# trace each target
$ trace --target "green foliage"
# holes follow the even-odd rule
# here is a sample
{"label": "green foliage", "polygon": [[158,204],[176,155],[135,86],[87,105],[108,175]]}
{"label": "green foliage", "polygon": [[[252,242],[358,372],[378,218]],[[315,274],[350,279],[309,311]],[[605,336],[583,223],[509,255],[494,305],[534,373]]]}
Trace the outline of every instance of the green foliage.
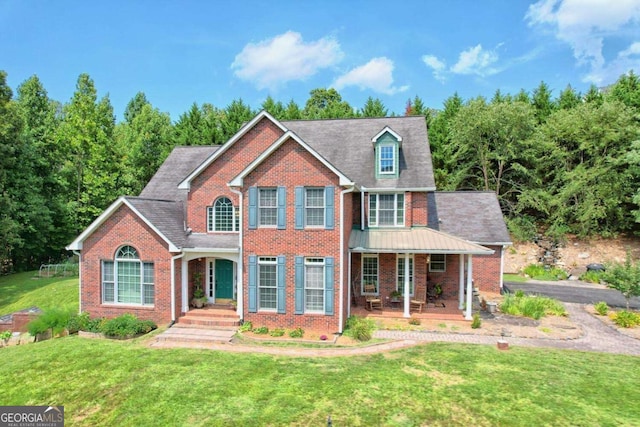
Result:
{"label": "green foliage", "polygon": [[280,337],[284,335],[285,334],[285,330],[281,328],[274,328],[269,334],[270,336],[275,337]]}
{"label": "green foliage", "polygon": [[622,293],[626,300],[627,310],[629,310],[629,306],[630,298],[640,296],[640,261],[632,263],[630,252],[627,252],[626,260],[624,264],[617,263],[607,266],[606,271],[601,274],[601,278],[609,288],[618,290]]}
{"label": "green foliage", "polygon": [[145,334],[158,327],[155,323],[151,321],[138,319],[135,315],[129,314],[124,314],[124,315],[111,319],[107,320],[102,323],[101,332],[110,337],[125,338],[133,337],[140,334]]}
{"label": "green foliage", "polygon": [[582,281],[586,281],[585,282],[598,284],[601,280],[602,272],[593,270],[590,270],[585,272],[578,278]]}
{"label": "green foliage", "polygon": [[473,329],[477,329],[481,327],[481,323],[482,323],[480,316],[478,313],[474,313],[473,318],[471,325],[472,330]]}
{"label": "green foliage", "polygon": [[58,334],[65,330],[72,316],[71,311],[52,308],[44,312],[39,316],[30,322],[27,327],[29,333],[34,336],[51,330],[53,334]]}
{"label": "green foliage", "polygon": [[607,303],[603,301],[601,301],[594,304],[594,308],[598,315],[604,316],[607,315],[609,308]]}
{"label": "green foliage", "polygon": [[261,327],[254,328],[253,331],[254,334],[260,334],[258,335],[268,334],[269,332],[269,328],[265,326],[261,326]]}
{"label": "green foliage", "polygon": [[4,330],[6,331],[0,331],[0,340],[5,341],[9,340],[11,338],[12,334],[13,333],[9,330]]}
{"label": "green foliage", "polygon": [[421,322],[420,318],[412,316],[408,321],[408,322],[410,325],[414,325],[416,326],[421,324]]}
{"label": "green foliage", "polygon": [[246,321],[240,326],[239,330],[242,332],[249,332],[253,330],[253,325],[251,321]]}
{"label": "green foliage", "polygon": [[376,326],[374,321],[370,319],[356,316],[350,316],[347,320],[345,329],[344,334],[359,341],[368,341],[371,339]]}
{"label": "green foliage", "polygon": [[563,270],[559,268],[555,267],[551,268],[546,268],[542,265],[538,264],[531,264],[524,268],[523,273],[528,276],[535,280],[550,281],[564,280],[568,277],[567,273]]}
{"label": "green foliage", "polygon": [[301,328],[299,327],[289,331],[289,337],[294,338],[302,338],[304,335],[304,330]]}
{"label": "green foliage", "polygon": [[566,311],[562,303],[554,299],[540,296],[529,296],[521,294],[506,294],[504,299],[500,307],[500,311],[507,314],[532,318],[537,320],[546,315],[562,316],[566,316]]}
{"label": "green foliage", "polygon": [[508,229],[511,236],[515,242],[523,242],[532,241],[537,234],[537,228],[535,218],[529,215],[518,216],[505,218]]}
{"label": "green foliage", "polygon": [[631,328],[640,325],[640,315],[634,312],[627,310],[623,310],[618,312],[610,314],[610,317],[618,326],[626,328]]}

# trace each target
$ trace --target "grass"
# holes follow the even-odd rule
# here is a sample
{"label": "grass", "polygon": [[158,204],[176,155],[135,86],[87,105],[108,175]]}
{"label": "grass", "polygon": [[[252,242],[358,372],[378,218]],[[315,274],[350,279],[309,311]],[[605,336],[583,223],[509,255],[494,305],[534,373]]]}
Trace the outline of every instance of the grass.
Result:
{"label": "grass", "polygon": [[500,306],[501,312],[512,315],[529,317],[537,320],[546,315],[565,316],[566,310],[562,303],[554,299],[542,296],[530,295],[526,295],[519,291],[514,294],[506,294]]}
{"label": "grass", "polygon": [[325,425],[330,413],[334,424],[358,426],[463,425],[485,426],[498,425],[526,426],[531,425],[640,425],[637,402],[640,398],[640,357],[513,347],[506,353],[492,347],[436,343],[390,353],[356,357],[316,358],[295,358],[189,349],[155,349],[147,347],[145,339],[130,341],[89,340],[73,336],[39,343],[1,349],[3,362],[0,366],[3,405],[29,405],[56,404],[65,406],[66,425],[187,425],[191,426],[278,425]]}
{"label": "grass", "polygon": [[503,274],[503,280],[506,282],[526,282],[528,279],[522,275],[518,274],[513,274],[509,273],[507,274]]}
{"label": "grass", "polygon": [[79,307],[78,292],[78,278],[37,278],[37,272],[26,272],[4,276],[0,276],[0,315],[7,314],[27,308],[36,306],[44,310],[52,308],[68,309],[77,312]]}

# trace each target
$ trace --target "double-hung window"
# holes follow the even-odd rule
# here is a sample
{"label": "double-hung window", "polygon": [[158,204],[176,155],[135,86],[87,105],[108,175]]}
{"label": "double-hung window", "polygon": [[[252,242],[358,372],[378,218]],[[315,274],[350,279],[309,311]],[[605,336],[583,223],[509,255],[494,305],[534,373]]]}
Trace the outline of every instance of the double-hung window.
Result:
{"label": "double-hung window", "polygon": [[376,194],[374,193],[369,195],[369,226],[374,227],[391,227],[404,226],[405,222],[404,217],[405,210],[404,203],[404,193],[384,194]]}
{"label": "double-hung window", "polygon": [[258,257],[258,310],[275,311],[277,308],[277,257]]}
{"label": "double-hung window", "polygon": [[233,206],[231,200],[226,197],[220,197],[215,202],[213,206],[207,208],[207,228],[209,232],[217,231],[226,232],[235,232],[239,231],[239,219],[238,208]]}
{"label": "double-hung window", "polygon": [[103,303],[115,303],[145,305],[153,305],[155,296],[154,279],[154,264],[149,262],[141,262],[136,249],[130,246],[123,246],[117,251],[114,261],[106,260],[102,261],[102,299]]}
{"label": "double-hung window", "polygon": [[361,292],[364,294],[379,294],[378,279],[378,256],[376,255],[363,254],[362,259],[362,287]]}
{"label": "double-hung window", "polygon": [[277,188],[260,188],[259,191],[258,203],[259,217],[259,226],[276,226],[277,224],[278,207],[277,198]]}
{"label": "double-hung window", "polygon": [[[404,296],[405,272],[405,259],[404,255],[398,255],[397,260],[397,290]],[[414,296],[414,260],[413,256],[409,256],[409,286],[410,296]]]}
{"label": "double-hung window", "polygon": [[325,303],[324,299],[325,291],[325,260],[322,258],[305,258],[304,292],[305,294],[305,312],[312,312],[323,313],[325,308]]}
{"label": "double-hung window", "polygon": [[305,188],[305,226],[310,227],[324,227],[325,223],[325,188]]}
{"label": "double-hung window", "polygon": [[396,147],[393,145],[381,145],[379,148],[380,151],[379,156],[379,174],[396,174],[395,167],[395,157]]}
{"label": "double-hung window", "polygon": [[446,254],[431,254],[429,261],[429,271],[434,272],[446,272]]}

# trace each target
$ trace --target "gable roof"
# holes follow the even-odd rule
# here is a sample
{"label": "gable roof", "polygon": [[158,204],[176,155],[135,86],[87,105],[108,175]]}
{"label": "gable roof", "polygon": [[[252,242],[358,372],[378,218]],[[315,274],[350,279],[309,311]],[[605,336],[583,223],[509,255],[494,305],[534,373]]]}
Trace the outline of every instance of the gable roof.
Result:
{"label": "gable roof", "polygon": [[[368,190],[419,189],[423,191],[435,191],[435,183],[431,155],[429,147],[425,117],[420,116],[403,117],[367,118],[324,120],[283,121],[282,124],[297,135],[320,155],[358,185]],[[375,153],[371,143],[372,139],[387,127],[403,138],[400,153],[400,173],[398,178],[375,178]]]}
{"label": "gable roof", "polygon": [[216,152],[211,155],[194,170],[179,183],[178,189],[189,190],[192,180],[208,167],[213,161],[219,157],[231,147],[240,139],[259,122],[264,118],[268,119],[281,129],[284,132],[288,131],[283,125],[266,111],[264,109],[253,118],[253,119],[248,122],[230,139],[219,148]]}
{"label": "gable roof", "polygon": [[291,131],[288,131],[281,137],[229,182],[230,186],[243,186],[243,179],[252,171],[288,140],[292,140],[296,142],[333,172],[339,177],[340,185],[345,186],[351,186],[355,184],[352,181],[321,156],[312,148]]}
{"label": "gable roof", "polygon": [[428,212],[428,227],[481,244],[496,244],[503,245],[512,243],[509,233],[506,227],[498,200],[494,192],[462,191],[453,192],[437,192],[428,194],[427,206]]}
{"label": "gable roof", "polygon": [[[179,244],[171,239],[180,240],[178,228],[182,228],[182,225],[176,226],[184,216],[181,202],[166,200],[153,200],[122,196],[113,203],[95,220],[72,242],[65,248],[68,250],[82,250],[83,242],[94,232],[115,212],[122,206],[126,206],[135,214],[163,240],[167,243],[169,251],[174,252],[179,251]],[[182,234],[184,237],[184,230]]]}

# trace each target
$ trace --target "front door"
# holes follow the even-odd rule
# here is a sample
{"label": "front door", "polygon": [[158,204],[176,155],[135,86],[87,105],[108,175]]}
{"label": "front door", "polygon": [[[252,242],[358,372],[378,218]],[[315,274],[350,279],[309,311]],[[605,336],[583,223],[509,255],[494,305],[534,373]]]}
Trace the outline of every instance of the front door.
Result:
{"label": "front door", "polygon": [[233,299],[234,265],[233,261],[221,259],[215,259],[215,299]]}

